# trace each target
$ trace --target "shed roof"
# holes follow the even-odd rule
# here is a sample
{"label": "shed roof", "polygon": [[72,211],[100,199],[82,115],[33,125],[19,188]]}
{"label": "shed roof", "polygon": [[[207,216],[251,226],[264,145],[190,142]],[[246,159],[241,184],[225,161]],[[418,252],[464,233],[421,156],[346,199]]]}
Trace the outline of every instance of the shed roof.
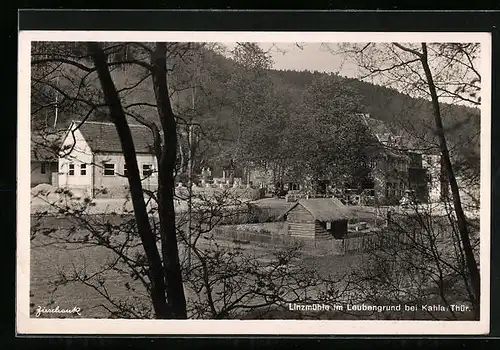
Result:
{"label": "shed roof", "polygon": [[284,214],[285,215],[293,209],[299,205],[303,207],[312,214],[315,219],[319,221],[327,222],[346,220],[350,218],[349,211],[341,201],[335,198],[316,198],[312,199],[302,199],[297,202],[288,209]]}
{"label": "shed roof", "polygon": [[[89,146],[93,152],[105,152],[120,153],[122,152],[122,148],[116,127],[113,123],[85,121],[78,129],[82,134]],[[133,124],[129,124],[130,129],[134,143],[136,153],[144,153],[149,154],[153,153],[153,133],[149,128],[143,125]],[[80,121],[75,121],[72,123],[78,125]]]}

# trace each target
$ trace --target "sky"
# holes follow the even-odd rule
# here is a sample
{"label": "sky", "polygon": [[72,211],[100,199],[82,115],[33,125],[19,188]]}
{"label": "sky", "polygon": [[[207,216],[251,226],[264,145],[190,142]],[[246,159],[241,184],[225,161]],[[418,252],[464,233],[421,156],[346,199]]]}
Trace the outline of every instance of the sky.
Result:
{"label": "sky", "polygon": [[331,52],[337,48],[335,44],[329,44],[326,46],[320,43],[285,43],[281,44],[261,43],[260,46],[271,54],[274,64],[275,69],[305,70],[325,72],[336,72],[343,76],[356,77],[358,70],[356,65],[352,62],[348,61],[340,55]]}
{"label": "sky", "polygon": [[[274,64],[273,68],[279,70],[296,70],[300,71],[304,70],[324,72],[336,72],[343,76],[352,77],[356,77],[358,73],[358,67],[352,62],[346,61],[345,58],[331,52],[337,48],[334,43],[326,45],[319,43],[259,43],[260,47],[271,55]],[[224,44],[228,49],[232,49],[236,45],[225,43]]]}
{"label": "sky", "polygon": [[[301,71],[306,70],[313,71],[337,73],[342,76],[352,78],[359,78],[364,74],[355,62],[344,54],[339,53],[340,49],[339,45],[335,43],[321,43],[317,42],[297,43],[283,43],[259,42],[258,45],[273,58],[273,68],[279,70],[294,70]],[[385,85],[383,78],[375,75],[364,81],[374,84]],[[474,106],[466,102],[453,100],[447,97],[441,97],[442,102],[462,104],[469,106]],[[223,43],[230,50],[236,46],[236,43]],[[431,70],[433,64],[430,60]],[[423,97],[428,99],[428,96]]]}

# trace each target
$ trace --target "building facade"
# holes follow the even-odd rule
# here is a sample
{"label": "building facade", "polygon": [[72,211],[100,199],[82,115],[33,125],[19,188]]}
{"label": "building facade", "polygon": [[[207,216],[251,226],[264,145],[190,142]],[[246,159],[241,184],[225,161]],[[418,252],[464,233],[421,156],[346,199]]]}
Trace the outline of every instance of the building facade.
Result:
{"label": "building facade", "polygon": [[[81,125],[74,121],[70,126],[62,142],[58,167],[59,167],[58,180],[59,187],[71,190],[73,194],[80,197],[103,198],[125,197],[129,193],[126,165],[119,138],[115,127],[113,123],[93,122],[87,121]],[[157,171],[158,167],[156,159],[152,153],[153,135],[149,128],[141,125],[129,125],[135,145],[139,169],[144,189],[156,189],[158,184]]]}
{"label": "building facade", "polygon": [[49,184],[58,187],[58,164],[57,159],[54,161],[41,160],[32,158],[31,163],[31,187],[34,187],[40,184]]}
{"label": "building facade", "polygon": [[31,170],[30,179],[31,187],[34,187],[40,184],[49,184],[56,187],[58,186],[58,159],[57,148],[59,141],[59,136],[56,132],[42,136],[34,134],[31,138],[31,149],[30,156]]}
{"label": "building facade", "polygon": [[418,201],[425,203],[442,201],[447,191],[447,184],[439,152],[427,153],[408,149],[410,141],[394,134],[383,122],[372,118],[367,113],[358,115],[371,132],[379,146],[371,151],[371,171],[369,176],[371,180],[371,186],[367,188],[378,202],[392,204],[396,203],[410,190]]}

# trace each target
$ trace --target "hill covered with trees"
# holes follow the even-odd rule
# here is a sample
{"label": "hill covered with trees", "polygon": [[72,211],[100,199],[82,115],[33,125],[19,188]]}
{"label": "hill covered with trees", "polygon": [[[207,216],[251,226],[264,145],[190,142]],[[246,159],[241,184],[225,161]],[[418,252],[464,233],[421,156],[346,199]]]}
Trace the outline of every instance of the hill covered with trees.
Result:
{"label": "hill covered with trees", "polygon": [[[197,125],[197,158],[195,168],[206,165],[255,162],[265,164],[293,165],[298,170],[331,163],[338,172],[354,172],[349,165],[362,159],[363,148],[367,145],[366,131],[351,115],[357,113],[368,113],[374,118],[385,122],[395,133],[404,135],[416,148],[433,149],[438,145],[433,131],[433,119],[430,101],[412,98],[393,89],[333,74],[305,71],[273,70],[270,57],[256,46],[242,46],[229,58],[219,52],[217,46],[202,45],[183,55],[171,55],[169,82],[173,108],[179,119],[180,155],[186,155],[188,124]],[[53,124],[54,102],[59,94],[57,127],[66,127],[71,120],[84,118],[88,112],[88,105],[60,95],[62,90],[68,95],[74,94],[93,101],[95,107],[89,119],[108,120],[107,110],[97,102],[101,98],[96,75],[85,76],[86,86],[81,86],[82,76],[73,76],[75,69],[59,69],[57,81],[60,90],[33,88],[32,105],[34,125]],[[453,157],[457,165],[464,162],[479,164],[480,114],[478,109],[442,103],[443,119]],[[134,115],[155,122],[152,82],[141,68],[133,65],[123,65],[113,69],[112,74],[130,118],[136,123]]]}

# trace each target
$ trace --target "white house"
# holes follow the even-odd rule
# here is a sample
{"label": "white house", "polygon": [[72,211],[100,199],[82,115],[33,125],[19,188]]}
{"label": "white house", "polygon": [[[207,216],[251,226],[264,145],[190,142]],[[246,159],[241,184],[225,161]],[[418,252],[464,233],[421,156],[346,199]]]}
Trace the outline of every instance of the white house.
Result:
{"label": "white house", "polygon": [[[73,121],[63,139],[60,152],[58,181],[59,187],[70,189],[76,196],[103,197],[124,197],[128,192],[128,180],[126,176],[126,167],[121,145],[115,125],[111,123],[87,121],[81,125],[79,121]],[[132,135],[137,156],[137,160],[143,183],[143,188],[154,190],[158,186],[157,169],[157,161],[152,152],[153,134],[147,126],[129,124]]]}

